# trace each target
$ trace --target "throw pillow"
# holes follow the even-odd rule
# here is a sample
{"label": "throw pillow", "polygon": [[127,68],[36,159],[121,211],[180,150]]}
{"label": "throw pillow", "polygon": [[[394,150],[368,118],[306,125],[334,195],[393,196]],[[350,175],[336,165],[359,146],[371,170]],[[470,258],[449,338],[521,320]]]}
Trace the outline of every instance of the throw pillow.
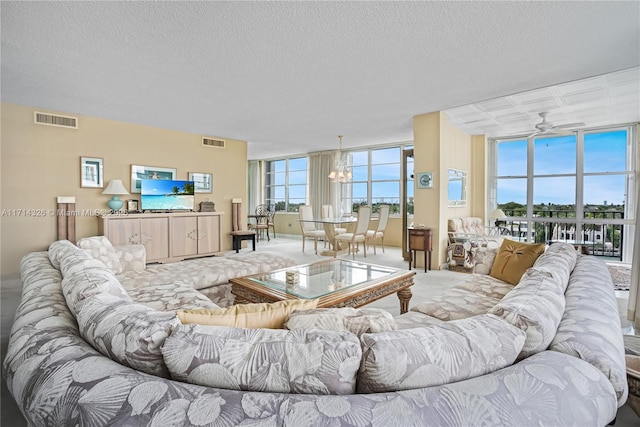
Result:
{"label": "throw pillow", "polygon": [[530,268],[541,254],[545,252],[545,243],[535,244],[531,244],[523,243],[511,240],[504,240],[495,258],[490,274],[493,277],[516,286],[520,280],[525,271]]}
{"label": "throw pillow", "polygon": [[95,236],[81,239],[77,243],[77,245],[88,253],[94,258],[102,262],[115,274],[122,273],[123,270],[117,252],[108,239],[104,236]]}
{"label": "throw pillow", "polygon": [[286,300],[273,303],[264,303],[242,304],[234,305],[226,308],[216,309],[202,309],[180,310],[175,313],[182,324],[188,324],[193,323],[204,325],[223,326],[241,328],[259,328],[282,329],[287,318],[294,310],[303,310],[316,308],[318,300]]}

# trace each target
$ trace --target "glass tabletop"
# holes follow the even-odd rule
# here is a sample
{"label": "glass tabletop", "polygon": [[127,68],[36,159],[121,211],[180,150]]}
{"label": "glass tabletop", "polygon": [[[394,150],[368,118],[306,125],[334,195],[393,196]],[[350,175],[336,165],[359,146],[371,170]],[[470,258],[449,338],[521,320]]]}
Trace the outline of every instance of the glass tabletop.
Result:
{"label": "glass tabletop", "polygon": [[299,298],[308,299],[315,299],[334,292],[352,287],[374,280],[382,279],[400,271],[392,268],[340,259],[335,259],[330,261],[292,267],[285,269],[253,276],[249,279],[268,287],[282,291]]}

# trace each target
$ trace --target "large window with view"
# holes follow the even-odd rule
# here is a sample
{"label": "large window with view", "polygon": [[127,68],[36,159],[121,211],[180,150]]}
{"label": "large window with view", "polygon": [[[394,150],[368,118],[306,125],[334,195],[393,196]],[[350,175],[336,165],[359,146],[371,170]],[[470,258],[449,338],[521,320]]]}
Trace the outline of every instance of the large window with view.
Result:
{"label": "large window with view", "polygon": [[379,206],[385,204],[390,205],[390,214],[400,213],[400,195],[402,151],[402,147],[391,147],[356,151],[352,151],[347,154],[348,161],[354,177],[351,182],[341,184],[343,205],[347,209],[351,208],[356,213],[360,205],[371,205],[374,213],[378,212]]}
{"label": "large window with view", "polygon": [[266,184],[265,188],[266,192],[266,203],[275,206],[275,211],[297,212],[299,206],[306,204],[307,184],[307,175],[308,163],[306,157],[295,158],[276,160],[266,162]]}
{"label": "large window with view", "polygon": [[630,254],[630,242],[625,242],[625,234],[634,222],[634,181],[636,136],[631,127],[576,132],[565,135],[554,135],[494,141],[495,162],[490,203],[502,209],[508,218],[501,226],[507,229],[514,239],[532,242],[546,242],[563,241],[575,244],[595,255],[623,259]]}

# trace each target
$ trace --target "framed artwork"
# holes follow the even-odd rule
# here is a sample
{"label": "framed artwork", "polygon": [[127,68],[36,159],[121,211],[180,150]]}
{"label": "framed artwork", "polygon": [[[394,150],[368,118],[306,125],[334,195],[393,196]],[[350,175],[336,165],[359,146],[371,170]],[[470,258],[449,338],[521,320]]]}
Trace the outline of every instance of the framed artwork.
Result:
{"label": "framed artwork", "polygon": [[103,158],[84,157],[80,157],[81,188],[103,188],[104,184],[103,173]]}
{"label": "framed artwork", "polygon": [[172,180],[176,180],[177,168],[169,168],[135,165],[131,165],[131,193],[141,193],[141,180],[144,179]]}
{"label": "framed artwork", "polygon": [[139,201],[135,199],[128,199],[127,202],[127,211],[131,212],[135,212],[139,211]]}
{"label": "framed artwork", "polygon": [[212,193],[212,173],[208,173],[188,172],[188,180],[193,181],[196,193]]}

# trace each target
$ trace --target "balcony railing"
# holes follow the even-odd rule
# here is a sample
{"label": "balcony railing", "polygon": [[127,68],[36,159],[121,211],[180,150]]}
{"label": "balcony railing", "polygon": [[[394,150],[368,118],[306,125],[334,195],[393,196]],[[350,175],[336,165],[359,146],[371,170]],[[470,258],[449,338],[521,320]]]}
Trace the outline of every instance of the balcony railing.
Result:
{"label": "balcony railing", "polygon": [[[575,212],[566,210],[534,210],[532,240],[536,243],[548,243],[560,241],[582,246],[592,255],[622,259],[622,253],[621,249],[624,237],[624,231],[623,224],[612,224],[607,222],[613,220],[624,220],[624,212],[618,211],[585,211],[585,219],[582,223],[582,231],[578,233],[576,223],[570,220],[575,219]],[[500,226],[506,228],[511,236],[516,240],[528,241],[528,229],[529,223],[525,220],[526,210],[513,210],[503,209],[506,215],[512,219],[500,222]],[[598,219],[608,220],[599,224]],[[553,221],[554,217],[562,221]],[[523,216],[522,220],[514,219]]]}

